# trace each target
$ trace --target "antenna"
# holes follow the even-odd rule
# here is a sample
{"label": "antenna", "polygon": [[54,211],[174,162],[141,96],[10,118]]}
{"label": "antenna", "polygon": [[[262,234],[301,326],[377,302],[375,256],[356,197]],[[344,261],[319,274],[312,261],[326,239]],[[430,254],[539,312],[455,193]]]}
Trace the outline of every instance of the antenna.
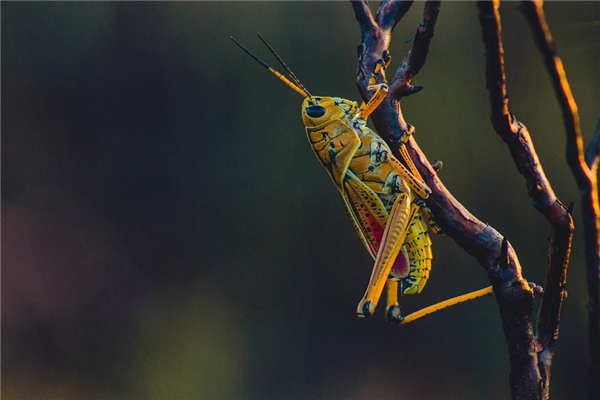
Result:
{"label": "antenna", "polygon": [[291,70],[285,63],[281,58],[269,44],[261,35],[257,33],[258,36],[269,49],[279,62],[281,65],[299,87],[310,97],[312,97],[308,91],[299,80]]}
{"label": "antenna", "polygon": [[230,35],[230,39],[254,59],[261,65],[267,69],[299,94],[304,97],[311,97],[309,93],[305,89],[303,90],[290,81],[284,76],[277,71],[272,68],[246,48],[234,38]]}

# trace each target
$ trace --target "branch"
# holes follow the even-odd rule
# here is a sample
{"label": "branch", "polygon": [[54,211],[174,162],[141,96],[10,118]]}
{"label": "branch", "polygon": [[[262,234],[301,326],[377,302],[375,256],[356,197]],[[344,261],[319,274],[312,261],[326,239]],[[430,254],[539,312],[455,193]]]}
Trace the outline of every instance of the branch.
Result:
{"label": "branch", "polygon": [[398,100],[404,97],[422,90],[423,86],[411,86],[412,79],[418,74],[425,63],[429,50],[430,43],[433,37],[441,3],[440,1],[430,1],[425,3],[422,19],[418,27],[415,35],[412,49],[408,52],[390,84],[390,96]]}
{"label": "branch", "polygon": [[[534,398],[532,394],[537,392],[541,378],[536,366],[538,361],[537,354],[538,346],[533,331],[533,292],[522,276],[522,269],[516,253],[506,238],[491,226],[480,221],[461,205],[445,187],[412,137],[407,144],[409,154],[432,191],[427,204],[443,232],[454,240],[468,253],[474,256],[487,272],[494,289],[501,317],[511,363],[511,386],[518,386],[519,390],[515,395],[516,398]],[[517,381],[516,377],[521,378],[521,382]]]}
{"label": "branch", "polygon": [[[521,268],[517,255],[508,241],[492,227],[480,221],[461,205],[441,182],[435,171],[411,136],[406,143],[409,154],[432,192],[426,201],[437,223],[445,234],[453,238],[463,249],[474,256],[487,272],[492,283],[500,311],[511,360],[511,375],[520,379],[515,385],[517,397],[532,397],[538,390],[541,379],[537,364],[537,341],[534,336],[532,319],[533,307],[533,292],[521,274]],[[379,135],[387,141],[395,155],[400,159],[399,148],[402,144],[402,139],[410,127],[404,120],[398,99],[393,96],[388,96],[371,116]],[[420,37],[416,37],[410,54],[405,57],[405,62],[396,75],[395,82],[401,82],[404,76],[408,79],[409,71],[419,71],[425,63],[428,49],[435,24],[440,2],[428,1],[425,5]],[[372,71],[373,64],[389,46],[389,37],[378,37],[365,35],[363,30],[363,40],[360,46],[359,69],[357,76],[357,84],[363,99],[367,99],[366,81],[364,73]],[[415,51],[420,48],[427,51]],[[371,63],[365,60],[376,60]]]}
{"label": "branch", "polygon": [[380,27],[391,32],[399,21],[400,21],[413,4],[413,0],[407,1],[392,1],[386,0],[382,2],[376,17],[377,23]]}
{"label": "branch", "polygon": [[580,188],[589,185],[587,177],[588,169],[585,163],[579,118],[578,109],[568,83],[562,62],[558,55],[557,50],[543,12],[543,1],[523,1],[523,8],[526,16],[531,26],[538,46],[543,55],[545,64],[550,74],[554,88],[557,94],[560,106],[562,110],[567,134],[567,161],[571,168]]}
{"label": "branch", "polygon": [[[572,233],[570,212],[557,199],[544,173],[526,128],[509,113],[504,76],[500,26],[496,4],[483,2],[480,6],[484,40],[489,49],[486,75],[488,79],[494,127],[508,145],[518,168],[525,178],[529,194],[538,210],[544,214],[553,227],[546,281],[547,286],[538,322],[541,328],[540,343],[533,333],[533,292],[521,275],[521,267],[515,252],[509,242],[493,228],[477,219],[460,204],[445,187],[412,137],[406,143],[407,150],[432,192],[427,203],[441,229],[469,253],[474,255],[487,272],[493,285],[500,311],[511,363],[511,384],[514,398],[532,398],[548,390],[541,385],[548,382],[550,365],[556,342]],[[390,86],[390,94],[371,116],[378,132],[390,145],[395,155],[400,158],[399,149],[410,127],[403,118],[399,99],[421,89],[411,86],[411,81],[425,64],[440,5],[438,1],[427,1],[425,5],[422,20],[418,27],[412,49],[405,57]],[[379,27],[366,31],[361,23],[362,42],[359,48],[359,65],[356,83],[363,98],[368,101],[369,93],[366,88],[367,79],[376,62],[389,45],[389,31],[382,32]],[[382,4],[378,12],[378,20],[387,13]],[[357,11],[359,23],[361,18]]]}
{"label": "branch", "polygon": [[[411,81],[425,64],[438,15],[441,1],[425,1],[422,20],[416,32],[412,50],[405,57],[390,86],[390,94],[373,113],[373,120],[378,130],[382,129],[388,133],[389,143],[396,143],[392,147],[397,147],[401,141],[405,132],[409,130],[409,125],[404,121],[400,109],[395,100],[421,90],[422,86],[410,86]],[[367,89],[370,73],[374,68],[377,61],[381,59],[384,51],[388,49],[392,31],[396,24],[405,14],[414,2],[406,1],[383,2],[377,12],[377,22],[376,24],[365,1],[353,2],[352,3],[362,36],[358,49],[357,87],[363,99],[367,102],[372,94]]]}
{"label": "branch", "polygon": [[498,10],[499,2],[478,2],[486,59],[486,77],[492,111],[492,123],[496,131],[508,146],[519,171],[525,178],[528,193],[535,208],[546,217],[551,226],[551,234],[546,275],[545,289],[538,319],[538,338],[541,348],[538,352],[539,364],[544,390],[547,394],[551,364],[556,346],[567,271],[569,261],[573,229],[572,219],[570,213],[557,198],[543,170],[526,127],[509,112],[505,79],[501,24]]}
{"label": "branch", "polygon": [[551,33],[545,19],[542,2],[529,2],[522,2],[525,14],[532,28],[538,46],[544,57],[546,67],[550,74],[562,111],[566,129],[567,142],[566,151],[567,162],[571,169],[581,193],[582,215],[583,219],[586,265],[589,301],[588,306],[590,350],[590,398],[600,398],[600,206],[598,196],[598,187],[597,168],[600,149],[600,121],[593,139],[588,146],[585,154],[577,106],[572,95],[561,60],[558,55]]}
{"label": "branch", "polygon": [[358,1],[352,1],[351,3],[353,7],[357,21],[358,21],[361,32],[368,32],[376,27],[376,23],[373,18],[372,14],[369,8],[368,3],[364,0],[360,0]]}
{"label": "branch", "polygon": [[[388,48],[392,30],[412,6],[413,1],[383,1],[374,20],[368,4],[365,0],[359,1],[351,1],[362,36],[361,45],[358,46],[358,70],[357,75],[366,83],[371,75],[364,71],[372,71],[376,62],[382,58],[383,51]],[[365,91],[360,93],[364,98],[368,99],[369,92]],[[368,47],[370,51],[365,51]]]}

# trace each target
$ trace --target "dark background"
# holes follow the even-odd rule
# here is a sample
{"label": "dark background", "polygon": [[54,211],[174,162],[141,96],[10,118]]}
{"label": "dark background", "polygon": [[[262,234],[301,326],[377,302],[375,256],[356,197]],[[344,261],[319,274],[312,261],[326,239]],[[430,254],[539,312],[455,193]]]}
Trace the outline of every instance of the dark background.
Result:
{"label": "dark background", "polygon": [[[270,75],[230,42],[231,34],[270,62],[272,58],[254,34],[259,31],[269,40],[312,93],[358,99],[355,83],[356,47],[361,38],[351,7],[347,2],[53,3],[2,3],[2,398],[122,398],[235,398],[454,399],[509,398],[507,353],[493,296],[443,311],[402,328],[386,323],[381,305],[372,319],[357,319],[355,309],[369,278],[372,261],[356,235],[333,185],[308,146],[299,112],[301,98]],[[474,2],[444,2],[427,64],[415,81],[426,89],[402,102],[406,117],[417,128],[416,138],[430,160],[443,159],[442,180],[469,210],[508,237],[518,253],[527,279],[543,284],[549,226],[531,206],[523,182],[504,144],[491,129],[484,77],[484,57]],[[554,360],[551,394],[560,399],[585,397],[588,365],[585,281],[578,192],[564,159],[565,141],[560,109],[517,2],[502,3],[510,109],[528,126],[549,179],[563,203],[575,202],[576,232],[557,352]],[[600,112],[600,3],[547,2],[545,9],[580,109],[586,143],[590,138]],[[400,299],[405,314],[445,298],[489,285],[484,270],[448,237],[434,237],[434,261],[430,280],[422,295]],[[420,20],[423,3],[416,3],[394,32],[391,48],[394,70],[412,44],[405,44]]]}

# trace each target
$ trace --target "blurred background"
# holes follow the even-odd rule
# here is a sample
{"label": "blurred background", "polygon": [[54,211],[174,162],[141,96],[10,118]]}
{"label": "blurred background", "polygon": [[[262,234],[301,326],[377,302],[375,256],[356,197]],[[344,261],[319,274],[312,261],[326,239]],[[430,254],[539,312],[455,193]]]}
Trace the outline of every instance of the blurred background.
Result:
{"label": "blurred background", "polygon": [[[233,398],[454,399],[509,398],[507,353],[495,300],[491,296],[449,309],[403,327],[387,324],[381,305],[372,319],[357,319],[355,309],[364,292],[373,262],[354,231],[333,185],[309,148],[300,116],[301,98],[255,63],[228,40],[231,34],[272,64],[276,64],[254,33],[263,33],[312,93],[359,100],[355,84],[356,48],[361,36],[350,4],[337,2],[63,2],[2,2],[2,398],[89,399],[224,399]],[[470,211],[508,237],[518,253],[527,279],[543,285],[549,226],[533,208],[507,148],[491,128],[484,76],[484,59],[476,5],[472,2],[443,2],[427,65],[415,80],[426,89],[402,102],[405,116],[416,128],[416,139],[431,161],[442,160],[441,180]],[[575,202],[575,227],[581,227],[580,198],[564,156],[565,139],[561,115],[549,79],[517,3],[507,2],[501,8],[511,111],[528,126],[548,176],[563,203]],[[585,140],[589,141],[600,113],[600,2],[547,2],[546,13],[580,109]],[[585,398],[588,366],[586,292],[581,228],[576,230],[557,352],[552,367],[551,394],[556,398]],[[484,270],[448,237],[433,237],[434,260],[430,280],[422,295],[400,299],[404,313],[489,284]],[[396,28],[390,48],[395,70],[412,43],[405,43],[421,19],[422,3],[417,2]]]}

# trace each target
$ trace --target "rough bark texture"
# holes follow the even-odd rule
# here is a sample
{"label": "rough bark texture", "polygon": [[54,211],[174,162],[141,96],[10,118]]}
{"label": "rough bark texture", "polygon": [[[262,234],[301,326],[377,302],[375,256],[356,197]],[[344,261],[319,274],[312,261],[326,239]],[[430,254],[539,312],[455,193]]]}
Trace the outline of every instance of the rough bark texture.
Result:
{"label": "rough bark texture", "polygon": [[[478,2],[484,43],[486,47],[486,77],[489,91],[493,126],[508,146],[519,172],[524,176],[528,193],[535,208],[545,216],[552,229],[544,293],[537,322],[538,335],[534,335],[533,314],[533,291],[521,274],[521,267],[515,251],[507,240],[491,226],[480,221],[461,205],[446,188],[410,134],[413,130],[401,114],[400,99],[423,89],[411,84],[411,80],[425,64],[440,7],[440,1],[425,1],[423,15],[414,38],[412,50],[407,53],[389,85],[390,91],[388,96],[371,116],[378,132],[389,144],[400,160],[400,146],[406,146],[409,154],[432,192],[426,202],[443,233],[453,238],[465,251],[474,256],[487,272],[495,292],[507,345],[510,363],[510,382],[513,399],[545,398],[549,396],[550,368],[556,345],[573,228],[570,212],[556,197],[543,171],[528,131],[508,110],[504,72],[501,28],[497,2]],[[362,35],[361,43],[358,47],[357,86],[365,102],[370,96],[367,86],[369,75],[389,45],[393,29],[413,3],[409,1],[383,2],[374,18],[365,1],[352,2]]]}

